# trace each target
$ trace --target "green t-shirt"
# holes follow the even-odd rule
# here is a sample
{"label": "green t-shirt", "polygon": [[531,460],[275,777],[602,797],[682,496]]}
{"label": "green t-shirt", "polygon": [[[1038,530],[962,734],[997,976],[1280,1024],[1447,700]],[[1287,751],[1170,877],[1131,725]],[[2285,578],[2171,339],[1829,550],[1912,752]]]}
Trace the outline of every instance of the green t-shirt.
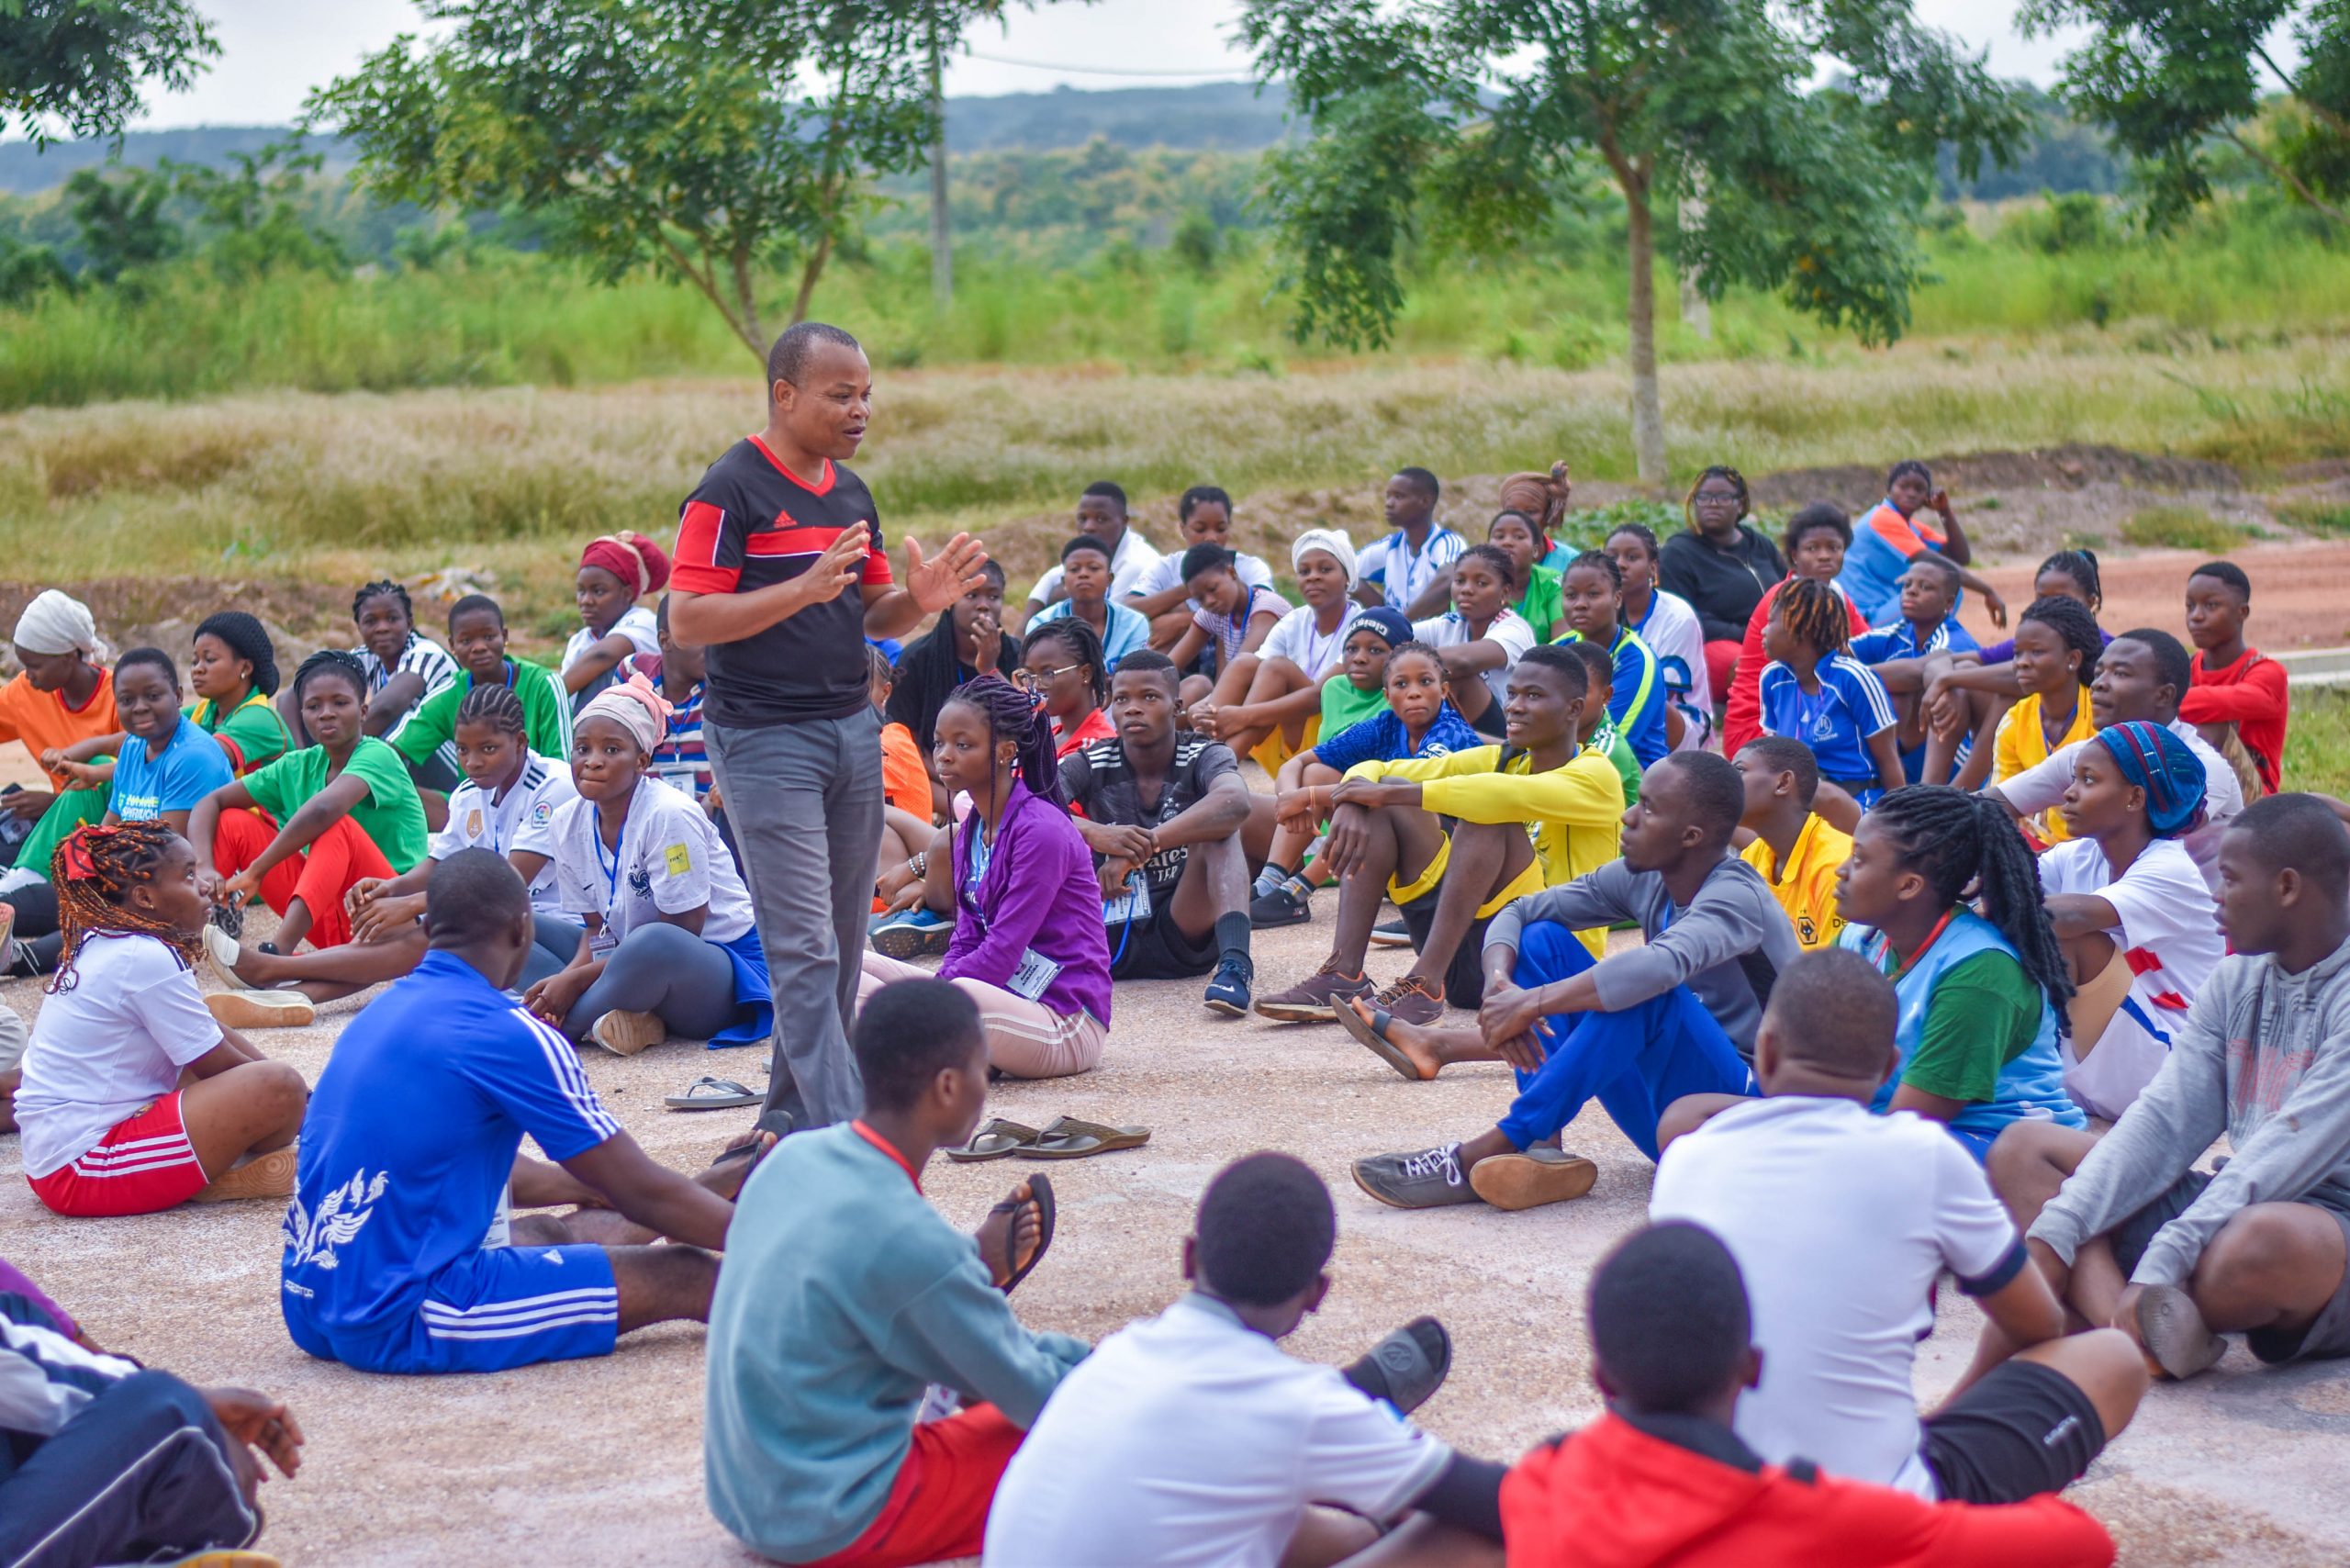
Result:
{"label": "green t-shirt", "polygon": [[1640,778],[1640,769],[1636,757],[1611,718],[1602,722],[1586,744],[1601,751],[1622,779],[1627,807],[1638,801]]}
{"label": "green t-shirt", "polygon": [[[533,753],[558,761],[568,761],[571,749],[571,711],[568,699],[553,671],[530,662],[509,658],[509,682],[522,706],[528,746]],[[453,738],[457,708],[475,684],[470,673],[460,668],[455,680],[422,700],[389,744],[411,764],[420,765]]]}
{"label": "green t-shirt", "polygon": [[284,756],[290,745],[290,738],[270,699],[255,690],[241,706],[223,715],[212,700],[200,700],[184,711],[190,720],[222,743],[234,772],[243,776]]}
{"label": "green t-shirt", "polygon": [[1901,1081],[1933,1095],[1977,1103],[1995,1099],[2000,1070],[2031,1045],[2039,1030],[2044,997],[2011,955],[1993,949],[1965,959],[1944,973],[1930,996],[1919,1046],[1902,1070]]}
{"label": "green t-shirt", "polygon": [[1321,736],[1333,736],[1344,729],[1383,710],[1386,706],[1383,686],[1366,692],[1359,689],[1341,672],[1321,685]]}
{"label": "green t-shirt", "polygon": [[1563,602],[1561,573],[1539,563],[1529,567],[1530,579],[1524,593],[1515,606],[1517,614],[1533,627],[1538,642],[1550,642],[1553,628],[1563,616]]}
{"label": "green t-shirt", "polygon": [[[350,813],[397,872],[407,872],[427,858],[429,834],[418,791],[399,755],[377,737],[362,737],[343,771],[365,781],[369,792]],[[329,764],[324,748],[316,745],[289,753],[242,780],[256,804],[284,825],[298,809],[327,787]]]}

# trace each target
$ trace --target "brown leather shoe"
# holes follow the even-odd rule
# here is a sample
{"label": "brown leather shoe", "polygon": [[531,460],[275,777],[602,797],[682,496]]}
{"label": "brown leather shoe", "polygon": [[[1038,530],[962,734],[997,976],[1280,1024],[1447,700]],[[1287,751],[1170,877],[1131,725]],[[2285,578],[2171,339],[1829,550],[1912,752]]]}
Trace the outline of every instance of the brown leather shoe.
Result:
{"label": "brown leather shoe", "polygon": [[1442,994],[1427,980],[1416,976],[1407,976],[1378,992],[1371,1005],[1391,1014],[1393,1019],[1417,1026],[1428,1026],[1439,1022],[1446,1009]]}
{"label": "brown leather shoe", "polygon": [[1287,990],[1261,996],[1253,1008],[1258,1014],[1276,1021],[1335,1023],[1337,1002],[1352,997],[1370,997],[1376,989],[1365,975],[1343,973],[1333,958],[1304,980]]}

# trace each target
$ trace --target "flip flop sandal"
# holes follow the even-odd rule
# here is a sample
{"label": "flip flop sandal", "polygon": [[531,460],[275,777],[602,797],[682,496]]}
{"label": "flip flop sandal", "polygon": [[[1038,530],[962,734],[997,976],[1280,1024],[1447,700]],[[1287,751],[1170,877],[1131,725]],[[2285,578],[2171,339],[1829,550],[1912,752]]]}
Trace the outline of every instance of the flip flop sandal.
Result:
{"label": "flip flop sandal", "polygon": [[664,1103],[671,1110],[688,1111],[741,1108],[762,1103],[765,1096],[755,1092],[738,1081],[704,1075],[696,1079],[684,1093],[666,1096]]}
{"label": "flip flop sandal", "polygon": [[[1027,1201],[1035,1203],[1039,1211],[1039,1234],[1035,1251],[1025,1264],[1016,1267],[1009,1279],[1000,1285],[1000,1291],[1008,1295],[1041,1262],[1048,1251],[1055,1234],[1057,1209],[1056,1199],[1048,1178],[1037,1173],[1024,1179],[1032,1195]],[[991,1206],[990,1214],[1010,1214],[1016,1211],[1022,1201],[1008,1198]]]}
{"label": "flip flop sandal", "polygon": [[752,1166],[743,1173],[744,1180],[763,1159],[781,1143],[779,1135],[771,1142],[765,1142],[761,1137],[754,1137],[744,1143],[729,1145],[713,1157],[710,1168],[713,1170],[736,1160],[749,1159]]}
{"label": "flip flop sandal", "polygon": [[1439,1389],[1449,1373],[1452,1352],[1449,1335],[1437,1319],[1423,1316],[1382,1338],[1350,1372],[1349,1381],[1356,1381],[1355,1373],[1368,1373],[1356,1384],[1384,1383],[1383,1397],[1402,1414],[1409,1415]]}
{"label": "flip flop sandal", "polygon": [[1152,1133],[1147,1127],[1106,1126],[1064,1115],[1051,1124],[1033,1145],[1020,1151],[1029,1158],[1051,1159],[1079,1159],[1114,1150],[1138,1148],[1148,1142]]}
{"label": "flip flop sandal", "polygon": [[1350,1036],[1409,1081],[1416,1083],[1425,1081],[1416,1065],[1385,1036],[1393,1015],[1386,1010],[1374,1008],[1369,1020],[1365,1020],[1351,1003],[1342,1001],[1334,1009],[1337,1020]]}
{"label": "flip flop sandal", "polygon": [[1028,1148],[1045,1135],[1034,1128],[1001,1117],[991,1118],[979,1127],[967,1145],[945,1150],[951,1161],[966,1163],[997,1159]]}

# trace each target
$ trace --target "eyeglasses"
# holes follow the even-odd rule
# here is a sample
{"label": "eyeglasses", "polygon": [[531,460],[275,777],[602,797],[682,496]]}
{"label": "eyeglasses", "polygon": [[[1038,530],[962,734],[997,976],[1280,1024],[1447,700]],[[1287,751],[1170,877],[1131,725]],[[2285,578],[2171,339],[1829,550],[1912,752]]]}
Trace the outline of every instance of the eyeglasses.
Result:
{"label": "eyeglasses", "polygon": [[1010,676],[1015,685],[1032,689],[1038,684],[1050,681],[1069,673],[1083,669],[1085,666],[1080,663],[1039,672],[1031,670],[1024,666],[1016,667]]}
{"label": "eyeglasses", "polygon": [[1692,504],[1698,507],[1737,504],[1738,498],[1735,492],[1720,493],[1708,493],[1700,491],[1692,497]]}

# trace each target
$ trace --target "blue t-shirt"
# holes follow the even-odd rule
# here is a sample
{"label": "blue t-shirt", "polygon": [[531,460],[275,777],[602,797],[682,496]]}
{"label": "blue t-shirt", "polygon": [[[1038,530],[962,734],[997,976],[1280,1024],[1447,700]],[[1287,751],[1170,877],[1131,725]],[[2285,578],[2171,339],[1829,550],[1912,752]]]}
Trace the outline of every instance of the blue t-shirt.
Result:
{"label": "blue t-shirt", "polygon": [[1316,759],[1342,773],[1361,762],[1403,760],[1472,750],[1491,743],[1473,730],[1448,700],[1424,735],[1416,750],[1410,746],[1403,721],[1387,708],[1330,736],[1318,739],[1313,748]]}
{"label": "blue t-shirt", "polygon": [[434,951],[358,1014],[342,1033],[311,1095],[301,1133],[297,1191],[284,1225],[281,1303],[284,1312],[330,1334],[406,1333],[436,1273],[504,1237],[508,1180],[525,1132],[556,1162],[586,1153],[621,1130],[587,1082],[571,1043],[453,954]]}
{"label": "blue t-shirt", "polygon": [[[1112,600],[1106,604],[1107,613],[1102,641],[1105,663],[1113,668],[1125,655],[1147,644],[1150,628],[1149,619],[1126,605]],[[1030,623],[1031,628],[1070,615],[1074,609],[1072,601],[1062,599],[1038,613]]]}
{"label": "blue t-shirt", "polygon": [[1921,643],[1912,623],[1904,620],[1852,636],[1848,652],[1860,662],[1872,666],[1897,659],[1914,658],[1940,651],[1968,652],[1979,650],[1975,638],[1953,617],[1938,625]]}
{"label": "blue t-shirt", "polygon": [[[1643,769],[1661,758],[1668,748],[1666,710],[1670,696],[1656,654],[1636,632],[1619,624],[1618,635],[1609,650],[1613,660],[1612,691],[1607,710],[1617,732]],[[1559,640],[1563,643],[1582,640],[1579,633],[1570,632]]]}
{"label": "blue t-shirt", "polygon": [[1876,780],[1878,769],[1865,742],[1897,722],[1886,689],[1873,671],[1849,655],[1838,654],[1821,661],[1816,669],[1821,689],[1816,694],[1805,692],[1796,673],[1783,663],[1772,662],[1762,673],[1759,689],[1764,732],[1803,741],[1813,752],[1821,776],[1841,782]]}
{"label": "blue t-shirt", "polygon": [[165,812],[187,811],[214,790],[233,781],[233,768],[215,737],[183,714],[161,755],[150,760],[148,743],[132,735],[118,756],[109,808],[125,822],[152,821]]}

